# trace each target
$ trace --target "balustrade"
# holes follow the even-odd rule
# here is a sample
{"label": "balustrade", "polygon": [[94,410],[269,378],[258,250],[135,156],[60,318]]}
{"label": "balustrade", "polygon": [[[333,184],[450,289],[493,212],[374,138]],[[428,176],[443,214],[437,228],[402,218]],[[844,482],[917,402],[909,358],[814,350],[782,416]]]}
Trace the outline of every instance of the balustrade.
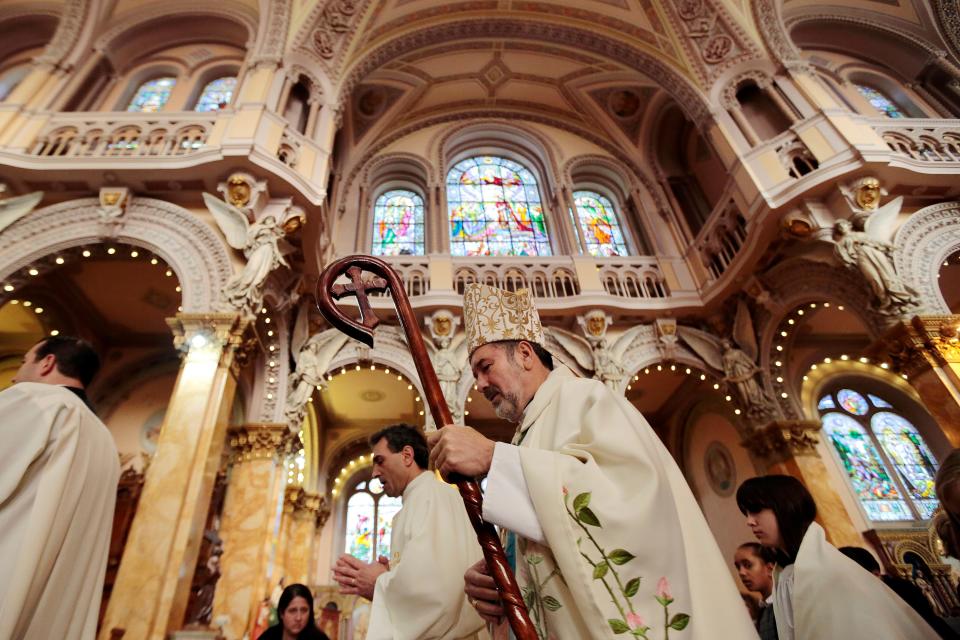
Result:
{"label": "balustrade", "polygon": [[948,162],[960,162],[960,127],[955,120],[911,119],[891,119],[885,118],[881,120],[872,119],[871,123],[892,152],[918,161],[939,163]]}
{"label": "balustrade", "polygon": [[28,152],[32,155],[48,157],[146,157],[181,156],[196,152],[204,145],[216,119],[192,113],[182,118],[177,117],[145,119],[143,114],[97,114],[95,118],[87,114],[65,114],[52,120],[44,132],[40,134]]}

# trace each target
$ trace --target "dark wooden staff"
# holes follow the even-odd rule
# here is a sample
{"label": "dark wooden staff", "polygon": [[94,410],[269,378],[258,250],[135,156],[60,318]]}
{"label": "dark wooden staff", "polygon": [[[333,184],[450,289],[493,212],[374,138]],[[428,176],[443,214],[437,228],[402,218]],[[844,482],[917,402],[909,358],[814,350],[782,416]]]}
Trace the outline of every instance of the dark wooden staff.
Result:
{"label": "dark wooden staff", "polygon": [[[317,286],[316,297],[319,310],[330,324],[351,337],[373,347],[374,330],[381,322],[371,307],[367,295],[368,291],[389,291],[392,296],[416,366],[433,419],[439,428],[453,422],[401,279],[387,263],[380,259],[366,255],[355,255],[343,258],[331,264],[321,273]],[[508,619],[517,640],[537,640],[537,635],[521,596],[518,584],[508,564],[498,536],[493,526],[482,519],[482,498],[479,485],[473,478],[457,477],[456,482],[488,567],[496,583]],[[347,317],[337,308],[333,300],[356,295],[360,311],[360,323]],[[350,284],[333,284],[343,274],[350,279]],[[363,270],[372,273],[375,277],[366,280],[362,279]]]}

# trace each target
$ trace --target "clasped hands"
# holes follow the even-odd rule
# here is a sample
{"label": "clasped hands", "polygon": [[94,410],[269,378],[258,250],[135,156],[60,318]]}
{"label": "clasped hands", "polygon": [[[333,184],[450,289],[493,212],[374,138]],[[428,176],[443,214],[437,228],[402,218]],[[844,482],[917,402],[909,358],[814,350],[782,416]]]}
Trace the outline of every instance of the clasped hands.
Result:
{"label": "clasped hands", "polygon": [[334,580],[340,585],[340,593],[348,595],[359,595],[372,601],[377,578],[390,569],[388,559],[382,555],[378,557],[377,562],[371,563],[366,563],[346,553],[338,559],[333,569]]}

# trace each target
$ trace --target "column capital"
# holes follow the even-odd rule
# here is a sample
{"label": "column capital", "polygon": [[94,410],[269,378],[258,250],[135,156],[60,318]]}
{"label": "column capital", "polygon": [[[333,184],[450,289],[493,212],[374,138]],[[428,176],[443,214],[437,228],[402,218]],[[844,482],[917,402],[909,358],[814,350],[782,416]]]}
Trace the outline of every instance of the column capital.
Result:
{"label": "column capital", "polygon": [[960,362],[960,315],[937,315],[933,316],[915,316],[908,322],[900,322],[869,348],[869,355],[881,360],[889,359],[894,370],[911,378],[933,368],[943,367]]}
{"label": "column capital", "polygon": [[819,441],[818,433],[822,427],[818,421],[804,420],[780,420],[771,422],[764,426],[757,429],[741,443],[755,455],[764,458],[784,459],[798,455],[817,455],[815,449]]}
{"label": "column capital", "polygon": [[238,366],[245,366],[251,359],[259,343],[253,329],[255,319],[231,312],[209,312],[207,313],[178,313],[175,317],[166,319],[167,324],[174,336],[174,346],[184,354],[198,352],[203,350],[212,351],[230,350]]}
{"label": "column capital", "polygon": [[286,424],[250,424],[231,428],[228,432],[229,443],[232,448],[231,461],[233,463],[262,459],[271,459],[277,456],[281,456],[286,450],[290,449],[296,436],[292,434]]}
{"label": "column capital", "polygon": [[329,516],[330,511],[324,496],[307,491],[301,487],[293,486],[288,486],[285,491],[284,510],[295,517],[313,518],[316,528],[321,528]]}

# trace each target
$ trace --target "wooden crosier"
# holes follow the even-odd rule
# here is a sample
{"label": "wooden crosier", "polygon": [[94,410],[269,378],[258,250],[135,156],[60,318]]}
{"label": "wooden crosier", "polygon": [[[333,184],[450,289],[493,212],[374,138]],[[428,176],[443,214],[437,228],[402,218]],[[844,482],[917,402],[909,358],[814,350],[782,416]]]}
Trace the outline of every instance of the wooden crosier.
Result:
{"label": "wooden crosier", "polygon": [[[387,263],[373,256],[355,255],[343,258],[329,265],[321,274],[317,284],[316,297],[319,310],[331,325],[351,337],[372,347],[374,343],[374,329],[381,323],[370,305],[367,293],[371,291],[388,291],[393,299],[414,360],[431,414],[436,424],[441,427],[453,422],[401,279]],[[508,564],[499,539],[492,524],[485,522],[482,517],[482,498],[479,485],[474,479],[457,477],[456,482],[488,567],[497,585],[511,627],[517,640],[538,640],[521,595],[518,584]],[[356,296],[360,311],[360,322],[347,317],[338,309],[334,301],[349,296]],[[348,284],[333,284],[343,274],[351,280]],[[365,280],[361,277],[364,271],[374,274],[373,278]]]}

